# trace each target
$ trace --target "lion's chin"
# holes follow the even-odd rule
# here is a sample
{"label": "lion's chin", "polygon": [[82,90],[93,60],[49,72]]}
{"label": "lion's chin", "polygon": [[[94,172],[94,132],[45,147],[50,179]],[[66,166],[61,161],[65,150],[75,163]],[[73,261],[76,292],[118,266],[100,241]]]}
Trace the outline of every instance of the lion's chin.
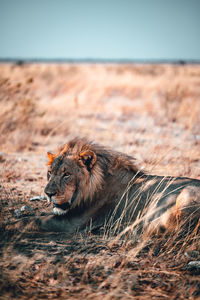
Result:
{"label": "lion's chin", "polygon": [[53,213],[56,215],[62,215],[66,214],[67,211],[62,209],[63,208],[55,207],[53,209]]}

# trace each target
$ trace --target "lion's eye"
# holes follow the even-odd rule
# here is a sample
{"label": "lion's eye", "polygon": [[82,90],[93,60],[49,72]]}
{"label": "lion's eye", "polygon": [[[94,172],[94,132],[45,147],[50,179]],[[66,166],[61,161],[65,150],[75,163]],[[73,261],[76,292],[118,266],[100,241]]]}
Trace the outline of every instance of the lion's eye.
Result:
{"label": "lion's eye", "polygon": [[68,172],[64,172],[64,177],[67,178],[71,176],[72,175]]}

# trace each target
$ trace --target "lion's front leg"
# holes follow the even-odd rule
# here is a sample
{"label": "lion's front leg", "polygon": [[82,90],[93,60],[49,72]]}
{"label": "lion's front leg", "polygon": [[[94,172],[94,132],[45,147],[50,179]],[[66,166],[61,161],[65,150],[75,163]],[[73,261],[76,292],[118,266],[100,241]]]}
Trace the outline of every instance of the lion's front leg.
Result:
{"label": "lion's front leg", "polygon": [[49,219],[52,216],[32,216],[30,217],[21,217],[21,218],[14,221],[10,222],[4,224],[5,229],[10,230],[15,230],[21,232],[21,233],[26,232],[35,232],[40,231],[42,227],[41,227],[44,222],[45,224],[45,220]]}
{"label": "lion's front leg", "polygon": [[69,221],[67,218],[63,218],[59,216],[56,216],[52,214],[49,215],[41,216],[26,217],[22,218],[10,223],[5,224],[5,229],[10,230],[15,230],[22,233],[25,232],[66,232],[70,233],[75,232],[77,228],[71,223]]}
{"label": "lion's front leg", "polygon": [[78,229],[77,226],[74,226],[73,223],[68,220],[67,217],[63,216],[49,215],[51,216],[43,216],[41,217],[37,220],[35,220],[36,225],[40,231],[51,232],[63,232],[72,233],[76,231]]}

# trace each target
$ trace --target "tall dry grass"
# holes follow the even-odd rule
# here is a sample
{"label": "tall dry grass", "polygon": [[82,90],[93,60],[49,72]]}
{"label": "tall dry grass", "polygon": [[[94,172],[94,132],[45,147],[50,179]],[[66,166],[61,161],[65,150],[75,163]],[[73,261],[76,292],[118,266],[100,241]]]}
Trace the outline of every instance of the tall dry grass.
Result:
{"label": "tall dry grass", "polygon": [[[30,205],[29,198],[42,192],[45,182],[45,152],[56,148],[74,136],[83,136],[132,155],[138,160],[138,166],[160,175],[188,176],[200,179],[200,147],[199,126],[200,107],[199,103],[200,93],[200,66],[140,65],[24,65],[0,64],[0,151],[4,152],[0,155],[1,220],[14,221],[14,210],[24,205]],[[200,283],[198,270],[188,268],[188,262],[200,259],[199,236],[198,225],[187,234],[178,232],[149,235],[146,231],[139,236],[134,234],[133,228],[138,225],[139,219],[135,224],[131,224],[125,231],[113,238],[112,234],[117,232],[118,224],[108,230],[106,226],[102,236],[95,235],[91,232],[78,234],[69,240],[64,234],[38,234],[27,232],[25,227],[21,232],[10,229],[5,231],[1,225],[1,240],[0,244],[1,254],[0,264],[1,268],[0,282],[2,299],[38,299],[47,297],[51,299],[181,299],[194,299],[199,297]],[[52,209],[44,203],[32,203],[33,211],[35,214]]]}

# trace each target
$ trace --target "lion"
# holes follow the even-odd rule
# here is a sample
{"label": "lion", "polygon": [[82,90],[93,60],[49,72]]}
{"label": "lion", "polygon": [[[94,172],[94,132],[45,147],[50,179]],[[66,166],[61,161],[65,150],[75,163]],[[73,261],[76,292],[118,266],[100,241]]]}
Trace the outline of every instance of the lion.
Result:
{"label": "lion", "polygon": [[45,192],[48,197],[49,201],[53,203],[53,215],[47,217],[40,222],[40,226],[43,230],[54,231],[64,231],[70,233],[74,233],[79,230],[107,230],[107,228],[115,233],[120,231],[127,226],[131,224],[135,224],[138,230],[149,228],[153,230],[164,229],[166,230],[170,228],[175,230],[176,224],[183,223],[188,227],[193,223],[197,224],[200,217],[200,180],[182,177],[160,176],[147,174],[136,167],[134,158],[126,154],[112,150],[96,143],[87,141],[85,138],[76,138],[61,146],[56,154],[47,153],[48,159],[48,169],[47,174],[48,182],[45,188]]}

